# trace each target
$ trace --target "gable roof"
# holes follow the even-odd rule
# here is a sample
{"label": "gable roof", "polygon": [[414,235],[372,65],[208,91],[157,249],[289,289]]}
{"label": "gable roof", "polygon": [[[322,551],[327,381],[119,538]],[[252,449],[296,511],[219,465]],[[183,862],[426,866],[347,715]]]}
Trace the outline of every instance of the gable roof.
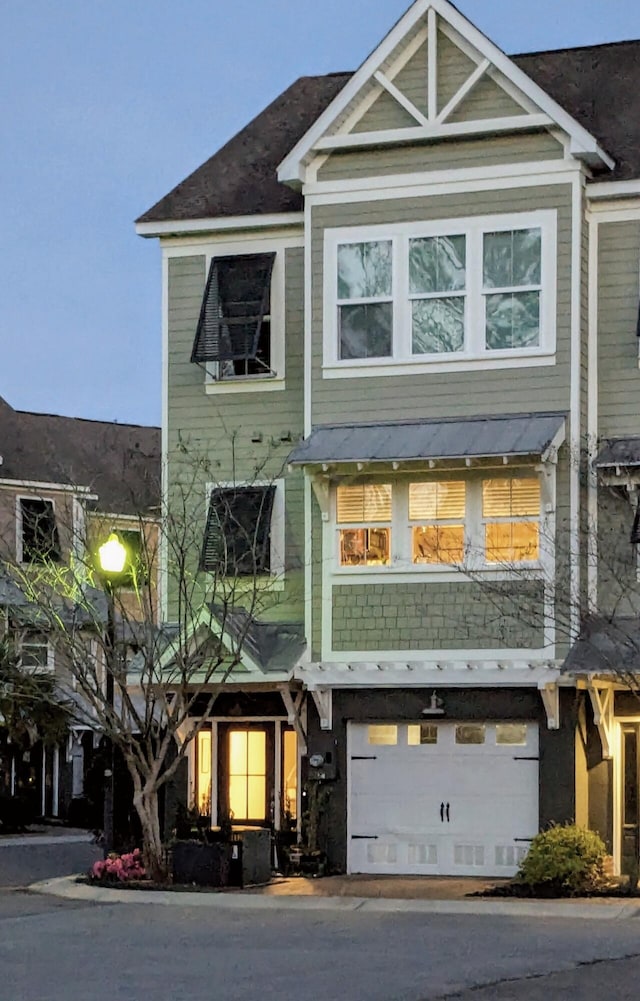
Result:
{"label": "gable roof", "polygon": [[[300,78],[215,154],[137,220],[138,224],[303,211],[302,194],[277,181],[277,170],[284,157],[291,151],[352,77],[353,73],[335,73],[330,75]],[[640,177],[640,40],[523,54],[510,57],[512,61],[594,136],[617,161],[609,179],[624,180]]]}
{"label": "gable roof", "polygon": [[89,420],[15,410],[0,396],[0,479],[54,483],[87,488],[98,496],[98,508],[104,512],[137,515],[157,509],[160,501],[161,440],[160,428]]}

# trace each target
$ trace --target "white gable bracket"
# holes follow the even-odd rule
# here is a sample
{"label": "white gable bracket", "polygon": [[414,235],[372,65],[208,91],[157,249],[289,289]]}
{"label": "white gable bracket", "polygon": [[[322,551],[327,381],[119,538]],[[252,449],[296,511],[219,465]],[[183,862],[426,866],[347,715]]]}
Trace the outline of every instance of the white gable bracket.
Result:
{"label": "white gable bracket", "polygon": [[304,756],[307,752],[307,737],[301,716],[301,711],[304,699],[304,691],[298,691],[294,700],[291,689],[288,684],[284,684],[277,685],[280,692],[288,715],[288,722],[294,729],[298,738],[300,753]]}
{"label": "white gable bracket", "polygon": [[613,758],[613,743],[612,739],[613,719],[613,706],[614,694],[612,688],[598,690],[590,679],[587,686],[594,715],[594,722],[599,734],[602,746],[603,758],[608,759]]}
{"label": "white gable bracket", "polygon": [[[591,165],[603,165],[613,169],[615,162],[599,145],[596,138],[526,74],[447,0],[416,0],[411,7],[366,60],[279,166],[278,177],[280,182],[299,186],[304,182],[307,162],[314,149],[335,148],[323,144],[328,132],[410,32],[427,14],[429,55],[428,84],[428,118],[433,126],[435,122],[436,62],[433,58],[437,43],[436,24],[438,16],[478,52],[478,60],[489,61],[491,70],[496,70],[540,110],[544,116],[567,133],[571,141],[570,149],[573,155]],[[415,141],[408,128],[405,132],[405,141]]]}
{"label": "white gable bracket", "polygon": [[447,120],[447,119],[487,72],[491,65],[490,60],[486,59],[478,65],[462,86],[441,111],[437,117],[437,122],[441,123]]}
{"label": "white gable bracket", "polygon": [[419,125],[429,127],[429,120],[422,113],[382,72],[379,71],[374,74],[374,78],[390,95],[395,101],[417,121]]}
{"label": "white gable bracket", "polygon": [[311,694],[319,716],[321,730],[332,730],[332,688],[319,688],[317,689],[311,689]]}
{"label": "white gable bracket", "polygon": [[542,684],[539,688],[543,703],[547,719],[547,726],[549,730],[558,730],[560,725],[559,692],[559,687],[556,682]]}
{"label": "white gable bracket", "polygon": [[528,114],[450,123],[437,121],[427,125],[371,132],[329,135],[319,139],[314,148],[319,151],[328,151],[404,143],[449,139],[479,135],[521,131],[535,131],[553,126],[554,122],[547,114]]}

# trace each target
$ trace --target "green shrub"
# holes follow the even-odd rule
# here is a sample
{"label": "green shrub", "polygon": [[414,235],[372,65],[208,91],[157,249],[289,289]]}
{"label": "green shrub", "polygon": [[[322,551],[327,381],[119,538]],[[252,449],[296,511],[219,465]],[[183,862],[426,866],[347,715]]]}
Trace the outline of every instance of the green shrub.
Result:
{"label": "green shrub", "polygon": [[604,882],[604,863],[607,852],[605,844],[597,833],[573,824],[553,826],[537,835],[532,842],[527,855],[522,863],[517,876],[518,881],[543,892],[570,895],[597,889]]}

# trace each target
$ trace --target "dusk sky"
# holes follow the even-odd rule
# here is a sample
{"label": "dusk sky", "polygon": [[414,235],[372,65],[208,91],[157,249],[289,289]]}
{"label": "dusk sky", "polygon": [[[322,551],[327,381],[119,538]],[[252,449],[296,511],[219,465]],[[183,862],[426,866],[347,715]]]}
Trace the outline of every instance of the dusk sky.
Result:
{"label": "dusk sky", "polygon": [[[160,258],[157,242],[136,237],[132,221],[193,170],[299,76],[355,69],[409,5],[406,0],[235,0],[231,3],[212,0],[2,0],[0,7],[1,62],[0,247],[2,286],[0,393],[16,408],[111,420],[157,424],[160,418]],[[640,4],[633,0],[462,0],[457,6],[508,53],[582,45],[640,37]]]}

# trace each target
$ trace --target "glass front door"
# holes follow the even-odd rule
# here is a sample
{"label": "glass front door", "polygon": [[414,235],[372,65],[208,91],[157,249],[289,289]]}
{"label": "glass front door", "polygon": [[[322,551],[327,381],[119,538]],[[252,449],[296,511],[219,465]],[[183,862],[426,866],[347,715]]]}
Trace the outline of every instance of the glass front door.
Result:
{"label": "glass front door", "polygon": [[234,824],[247,824],[259,826],[270,825],[273,821],[274,794],[273,783],[274,726],[269,723],[251,724],[239,723],[219,726],[219,754],[218,785],[219,791],[218,818],[229,817]]}

